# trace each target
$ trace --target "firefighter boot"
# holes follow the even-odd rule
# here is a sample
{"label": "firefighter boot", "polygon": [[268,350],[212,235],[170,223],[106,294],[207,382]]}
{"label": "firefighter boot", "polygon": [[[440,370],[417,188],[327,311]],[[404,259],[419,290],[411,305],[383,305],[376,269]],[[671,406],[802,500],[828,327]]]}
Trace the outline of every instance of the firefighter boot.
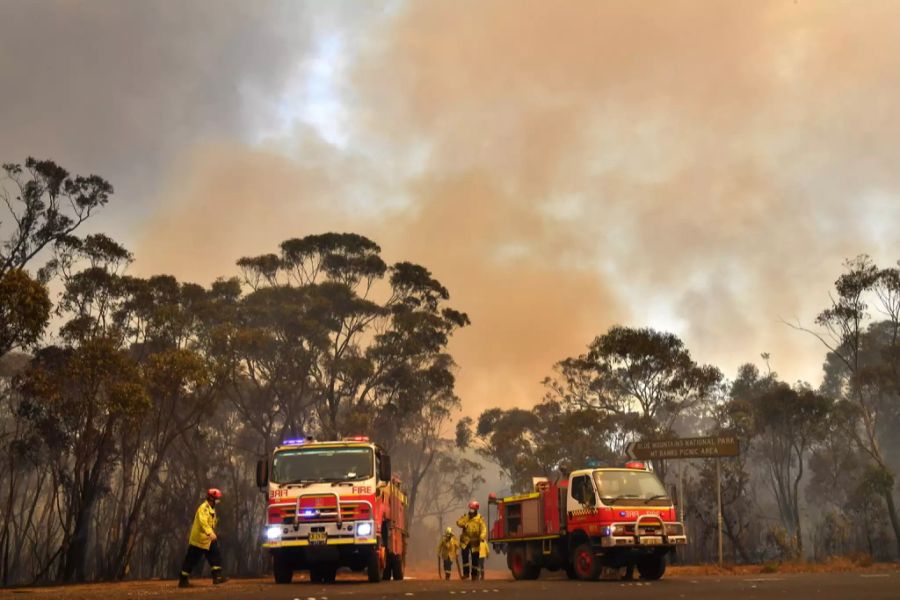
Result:
{"label": "firefighter boot", "polygon": [[216,585],[224,583],[230,579],[228,577],[224,577],[221,573],[222,572],[218,570],[213,573],[212,579],[213,584]]}
{"label": "firefighter boot", "polygon": [[181,588],[186,588],[190,587],[189,579],[187,575],[181,574],[179,580],[178,587]]}

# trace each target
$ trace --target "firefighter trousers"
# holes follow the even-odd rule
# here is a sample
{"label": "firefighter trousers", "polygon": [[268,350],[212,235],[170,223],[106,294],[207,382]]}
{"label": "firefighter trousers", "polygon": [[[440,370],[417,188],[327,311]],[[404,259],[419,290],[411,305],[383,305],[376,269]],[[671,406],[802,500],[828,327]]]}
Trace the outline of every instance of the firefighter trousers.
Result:
{"label": "firefighter trousers", "polygon": [[472,548],[466,547],[462,549],[462,555],[463,577],[468,578],[470,574],[470,564],[471,566],[472,579],[480,579],[479,549],[476,547]]}
{"label": "firefighter trousers", "polygon": [[181,577],[188,577],[199,562],[205,558],[210,566],[213,575],[218,574],[221,570],[221,558],[218,547],[217,541],[213,541],[208,550],[190,544],[184,559],[181,570]]}

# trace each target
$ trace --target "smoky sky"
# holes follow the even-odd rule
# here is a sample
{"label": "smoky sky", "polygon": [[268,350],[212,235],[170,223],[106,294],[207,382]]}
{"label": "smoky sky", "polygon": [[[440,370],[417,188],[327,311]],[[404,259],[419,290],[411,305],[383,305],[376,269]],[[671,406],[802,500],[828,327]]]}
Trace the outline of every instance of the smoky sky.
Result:
{"label": "smoky sky", "polygon": [[681,334],[696,358],[733,373],[737,365],[769,351],[773,366],[784,378],[819,380],[823,352],[813,340],[779,323],[796,317],[809,324],[824,305],[843,259],[867,252],[886,265],[898,257],[900,118],[900,6],[890,2],[540,2],[463,0],[438,2],[330,3],[9,2],[0,4],[0,150],[4,161],[40,154],[122,183],[108,221],[137,254],[136,273],[166,272],[203,283],[233,272],[236,257],[272,251],[282,239],[328,230],[357,231],[381,243],[387,261],[412,260],[430,267],[474,323],[453,341],[464,407],[527,405],[541,399],[540,381],[558,359],[581,352],[591,339],[614,323],[654,326]]}

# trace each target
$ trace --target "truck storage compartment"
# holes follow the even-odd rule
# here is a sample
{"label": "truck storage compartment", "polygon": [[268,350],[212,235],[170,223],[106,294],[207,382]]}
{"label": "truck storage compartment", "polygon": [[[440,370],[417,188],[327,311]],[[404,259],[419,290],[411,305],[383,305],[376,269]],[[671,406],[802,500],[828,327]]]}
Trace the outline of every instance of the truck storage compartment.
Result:
{"label": "truck storage compartment", "polygon": [[529,498],[504,504],[504,518],[505,528],[504,535],[510,537],[525,537],[531,535],[539,535],[543,533],[540,496]]}

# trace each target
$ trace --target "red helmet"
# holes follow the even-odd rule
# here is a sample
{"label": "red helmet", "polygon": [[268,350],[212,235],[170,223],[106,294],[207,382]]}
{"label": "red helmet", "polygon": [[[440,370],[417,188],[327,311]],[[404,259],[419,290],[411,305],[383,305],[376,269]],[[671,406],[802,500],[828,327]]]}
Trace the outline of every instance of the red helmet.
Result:
{"label": "red helmet", "polygon": [[210,488],[207,492],[207,497],[210,498],[217,499],[221,499],[223,495],[221,491],[217,488]]}
{"label": "red helmet", "polygon": [[472,500],[468,505],[469,510],[477,510],[480,508],[480,504],[476,500]]}

